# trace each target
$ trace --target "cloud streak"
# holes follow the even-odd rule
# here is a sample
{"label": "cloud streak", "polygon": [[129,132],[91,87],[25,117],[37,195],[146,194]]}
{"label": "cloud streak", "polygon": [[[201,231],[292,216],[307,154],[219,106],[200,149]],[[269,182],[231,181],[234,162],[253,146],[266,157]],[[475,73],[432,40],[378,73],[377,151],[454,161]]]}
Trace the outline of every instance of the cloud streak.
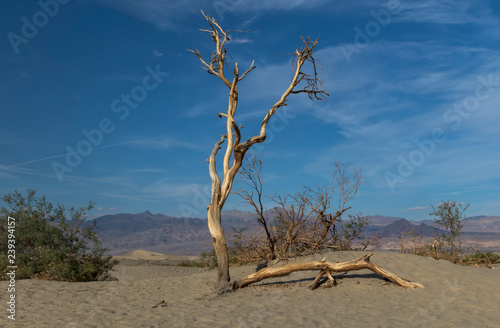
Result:
{"label": "cloud streak", "polygon": [[93,0],[105,6],[116,9],[136,18],[149,22],[164,30],[178,31],[186,27],[187,18],[193,15],[193,13],[202,10],[217,17],[222,20],[226,12],[226,16],[231,13],[248,13],[252,15],[274,10],[288,11],[300,8],[312,9],[321,5],[327,2],[326,0],[285,0],[267,1],[263,0],[249,1],[230,1],[219,3],[209,0],[191,0],[175,1],[153,0]]}
{"label": "cloud streak", "polygon": [[471,2],[466,0],[421,0],[417,1],[409,1],[403,2],[403,14],[395,18],[397,20],[419,22],[438,24],[467,24],[471,23],[481,25],[497,25],[499,22],[498,18],[494,17],[488,9],[484,5],[484,1]]}
{"label": "cloud streak", "polygon": [[429,210],[430,206],[417,206],[415,207],[408,208],[401,210],[405,212],[418,211],[422,211]]}

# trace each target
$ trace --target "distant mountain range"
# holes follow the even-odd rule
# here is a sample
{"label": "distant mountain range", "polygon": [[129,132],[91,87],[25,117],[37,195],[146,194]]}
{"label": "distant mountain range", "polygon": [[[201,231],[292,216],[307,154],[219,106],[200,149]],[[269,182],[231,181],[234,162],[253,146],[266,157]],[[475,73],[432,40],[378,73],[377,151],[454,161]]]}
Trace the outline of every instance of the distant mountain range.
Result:
{"label": "distant mountain range", "polygon": [[[153,214],[148,211],[137,214],[121,214],[107,215],[96,218],[98,233],[105,247],[109,249],[112,255],[120,254],[137,249],[141,249],[163,253],[190,255],[199,255],[202,251],[210,249],[211,240],[206,219],[192,218],[180,218],[159,214]],[[248,213],[237,211],[228,211],[223,213],[222,225],[225,231],[232,231],[232,227],[241,228],[251,225],[254,220]]]}
{"label": "distant mountain range", "polygon": [[[137,249],[141,249],[168,254],[198,255],[202,252],[211,248],[211,240],[206,219],[192,218],[180,218],[159,214],[153,214],[147,211],[139,214],[118,214],[102,216],[96,219],[99,236],[112,255],[122,254]],[[432,237],[436,229],[436,224],[432,220],[410,221],[400,217],[369,216],[369,225],[366,229],[365,237],[370,237],[378,234],[383,236],[383,248],[391,248],[405,229],[412,228],[416,232],[427,238]],[[500,217],[494,216],[478,216],[469,218],[465,221],[463,241],[485,250],[500,250],[500,221]],[[243,228],[256,229],[257,225],[252,213],[234,210],[222,212],[222,228],[227,232]]]}

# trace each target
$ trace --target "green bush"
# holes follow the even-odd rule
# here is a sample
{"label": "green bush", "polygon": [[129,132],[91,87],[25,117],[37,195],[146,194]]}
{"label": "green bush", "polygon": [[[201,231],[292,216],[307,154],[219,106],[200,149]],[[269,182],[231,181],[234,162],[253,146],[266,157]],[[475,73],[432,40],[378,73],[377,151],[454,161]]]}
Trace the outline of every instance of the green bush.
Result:
{"label": "green bush", "polygon": [[210,266],[207,263],[199,261],[182,260],[177,266],[186,267],[190,267],[205,268]]}
{"label": "green bush", "polygon": [[465,212],[469,206],[469,204],[464,206],[454,201],[443,201],[436,209],[433,205],[433,212],[428,215],[437,217],[432,220],[439,225],[445,232],[437,235],[436,238],[439,241],[444,240],[447,245],[442,251],[446,253],[447,252],[455,256],[462,252],[461,245],[461,240],[460,238],[463,233],[462,231],[466,218]]}
{"label": "green bush", "polygon": [[12,264],[7,264],[8,237],[10,232],[7,223],[9,217],[15,218],[15,265],[17,266],[16,275],[18,279],[35,278],[51,280],[79,281],[112,280],[109,272],[118,261],[105,254],[108,250],[103,247],[97,235],[95,222],[90,225],[86,223],[86,213],[92,209],[94,205],[91,201],[88,206],[78,209],[72,207],[68,209],[60,205],[55,206],[51,203],[46,201],[45,196],[37,198],[35,190],[28,190],[26,198],[17,190],[2,197],[2,199],[10,209],[0,207],[0,248],[5,255],[1,257],[0,262],[1,279],[6,279],[7,266]]}
{"label": "green bush", "polygon": [[446,231],[440,233],[436,231],[435,236],[435,241],[433,245],[429,244],[414,248],[414,255],[431,256],[437,259],[442,259],[447,260],[455,264],[493,268],[494,265],[500,264],[500,256],[496,254],[489,252],[482,253],[473,247],[468,247],[473,250],[478,254],[468,254],[463,252],[460,236],[463,234],[462,229],[467,218],[465,212],[470,204],[464,205],[460,204],[454,201],[444,201],[436,208],[432,205],[433,211],[430,215],[436,217],[433,221]]}

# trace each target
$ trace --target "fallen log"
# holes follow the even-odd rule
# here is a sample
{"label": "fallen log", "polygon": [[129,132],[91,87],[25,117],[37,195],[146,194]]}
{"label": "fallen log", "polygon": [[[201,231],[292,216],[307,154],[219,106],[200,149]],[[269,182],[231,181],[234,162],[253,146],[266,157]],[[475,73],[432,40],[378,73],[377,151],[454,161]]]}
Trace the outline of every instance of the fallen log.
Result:
{"label": "fallen log", "polygon": [[321,278],[326,274],[331,283],[335,283],[332,273],[345,272],[366,269],[370,270],[388,280],[399,286],[412,289],[425,287],[421,284],[404,279],[386,270],[374,263],[370,262],[370,257],[374,254],[368,254],[358,259],[348,262],[336,263],[326,262],[326,257],[321,261],[316,261],[297,263],[293,263],[280,267],[265,268],[257,272],[247,276],[234,283],[233,289],[243,288],[251,284],[268,278],[285,276],[295,271],[318,270],[320,271],[314,281],[308,288],[312,289],[318,288]]}

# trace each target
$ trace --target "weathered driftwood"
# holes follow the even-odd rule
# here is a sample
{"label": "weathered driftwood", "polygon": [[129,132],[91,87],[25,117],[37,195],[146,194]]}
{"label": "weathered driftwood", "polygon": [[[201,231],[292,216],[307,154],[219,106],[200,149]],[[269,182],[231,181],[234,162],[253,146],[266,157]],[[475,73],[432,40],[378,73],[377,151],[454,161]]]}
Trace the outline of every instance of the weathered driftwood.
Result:
{"label": "weathered driftwood", "polygon": [[340,263],[335,263],[325,262],[326,258],[321,261],[317,261],[297,263],[293,263],[280,267],[265,268],[253,274],[251,274],[241,279],[234,284],[235,289],[245,287],[253,283],[263,280],[267,278],[285,276],[295,271],[320,270],[316,278],[309,288],[314,289],[319,286],[321,278],[326,274],[331,283],[336,283],[330,273],[345,272],[366,269],[370,270],[398,285],[405,288],[425,288],[421,284],[409,281],[398,276],[386,270],[374,263],[370,262],[370,257],[374,254],[369,254],[352,261]]}

